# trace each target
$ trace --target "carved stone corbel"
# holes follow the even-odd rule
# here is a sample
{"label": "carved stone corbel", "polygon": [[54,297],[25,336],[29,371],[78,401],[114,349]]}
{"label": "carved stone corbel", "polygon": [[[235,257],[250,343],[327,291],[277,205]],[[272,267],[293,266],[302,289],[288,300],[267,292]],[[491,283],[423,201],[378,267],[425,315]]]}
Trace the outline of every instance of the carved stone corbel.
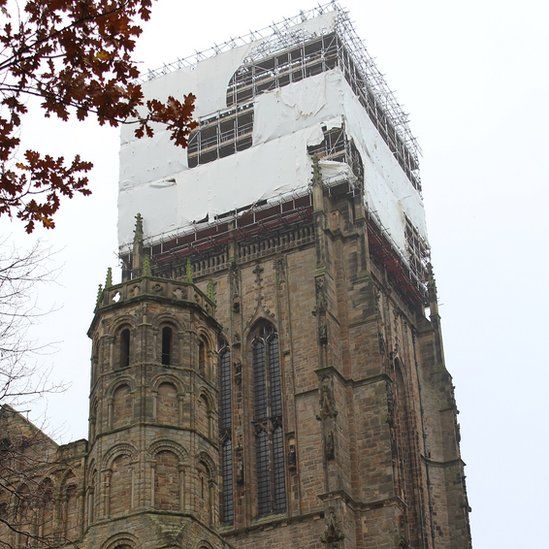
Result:
{"label": "carved stone corbel", "polygon": [[339,548],[339,542],[343,540],[345,536],[341,529],[334,507],[329,507],[325,514],[325,528],[320,538],[322,543],[327,545],[331,549]]}

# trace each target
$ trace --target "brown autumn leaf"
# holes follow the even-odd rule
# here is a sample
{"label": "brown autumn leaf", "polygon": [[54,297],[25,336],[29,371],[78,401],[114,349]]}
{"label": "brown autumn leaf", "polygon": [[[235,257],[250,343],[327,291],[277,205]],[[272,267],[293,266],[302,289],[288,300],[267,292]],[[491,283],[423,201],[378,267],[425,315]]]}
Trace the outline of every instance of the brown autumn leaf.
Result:
{"label": "brown autumn leaf", "polygon": [[77,156],[71,161],[28,150],[20,157],[18,132],[27,112],[25,103],[29,97],[39,97],[43,115],[65,121],[73,117],[81,121],[91,116],[100,123],[115,127],[121,124],[134,123],[136,137],[153,136],[152,122],[166,125],[176,146],[186,147],[189,134],[197,124],[193,121],[194,95],[188,94],[180,100],[171,97],[164,103],[155,100],[145,102],[141,86],[135,81],[140,73],[132,56],[137,39],[142,33],[141,23],[150,19],[152,0],[25,0],[22,14],[8,6],[7,0],[0,0],[0,11],[6,20],[0,33],[0,154],[0,215],[22,220],[28,233],[32,232],[37,223],[47,228],[55,227],[54,216],[59,209],[63,198],[71,198],[76,194],[90,195],[87,174],[93,165]]}

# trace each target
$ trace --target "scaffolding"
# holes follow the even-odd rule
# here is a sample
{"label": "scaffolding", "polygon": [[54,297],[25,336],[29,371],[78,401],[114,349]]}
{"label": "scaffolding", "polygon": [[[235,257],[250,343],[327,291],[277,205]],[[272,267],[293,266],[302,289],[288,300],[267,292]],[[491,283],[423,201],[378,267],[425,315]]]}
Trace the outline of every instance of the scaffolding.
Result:
{"label": "scaffolding", "polygon": [[[347,80],[395,157],[416,189],[420,190],[419,167],[420,149],[409,128],[408,117],[396,99],[354,28],[348,12],[336,2],[332,1],[278,22],[264,28],[230,40],[148,72],[145,79],[152,79],[185,67],[195,67],[201,61],[245,44],[261,41],[234,76],[230,83],[227,95],[227,104],[234,112],[238,111],[238,106],[250,101],[258,94],[306,77],[340,66]],[[317,34],[308,33],[297,25],[326,13],[334,13],[334,27],[319,30]],[[219,127],[219,133],[206,138],[212,147],[216,141],[215,153],[219,155],[222,131]],[[211,150],[206,161],[215,159]],[[227,131],[234,134],[234,128]],[[226,143],[228,152],[230,143]]]}

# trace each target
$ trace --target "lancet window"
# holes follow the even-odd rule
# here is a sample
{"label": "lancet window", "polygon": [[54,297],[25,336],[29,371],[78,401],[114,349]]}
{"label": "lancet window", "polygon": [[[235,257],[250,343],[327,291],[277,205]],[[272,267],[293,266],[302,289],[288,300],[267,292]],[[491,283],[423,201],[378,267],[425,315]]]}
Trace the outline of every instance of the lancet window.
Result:
{"label": "lancet window", "polygon": [[130,362],[130,331],[127,327],[121,331],[120,336],[120,367],[125,367],[129,366]]}
{"label": "lancet window", "polygon": [[263,323],[256,327],[251,344],[254,397],[255,457],[255,464],[257,488],[257,512],[259,516],[275,513],[280,513],[286,510],[285,470],[284,463],[284,442],[282,422],[282,398],[281,375],[278,334],[272,325]]}
{"label": "lancet window", "polygon": [[173,333],[172,328],[168,326],[162,327],[162,342],[161,357],[161,361],[163,365],[170,365],[173,361],[173,353],[172,349]]}
{"label": "lancet window", "polygon": [[232,436],[232,390],[231,357],[230,349],[224,341],[219,352],[219,378],[220,382],[219,389],[219,424],[221,444],[221,471],[222,475],[221,498],[221,523],[230,524],[234,521],[234,514],[233,459]]}

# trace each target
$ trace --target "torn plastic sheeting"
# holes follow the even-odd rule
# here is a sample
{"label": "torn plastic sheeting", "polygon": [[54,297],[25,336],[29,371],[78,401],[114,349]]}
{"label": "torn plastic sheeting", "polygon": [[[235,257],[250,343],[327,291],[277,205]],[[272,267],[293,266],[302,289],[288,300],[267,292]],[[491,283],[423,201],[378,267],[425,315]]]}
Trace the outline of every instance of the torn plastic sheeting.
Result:
{"label": "torn plastic sheeting", "polygon": [[319,166],[321,170],[322,178],[323,182],[328,186],[333,185],[341,181],[349,181],[354,182],[356,178],[353,173],[351,168],[347,163],[328,160],[319,160]]}
{"label": "torn plastic sheeting", "polygon": [[[133,232],[133,217],[139,211],[147,222],[147,232],[149,236],[160,234],[203,218],[208,214],[211,220],[217,215],[272,196],[307,188],[311,177],[311,164],[306,145],[310,140],[319,138],[319,128],[315,126],[270,141],[264,144],[189,170],[183,170],[171,176],[176,179],[176,185],[157,189],[158,180],[152,183],[143,183],[121,189],[119,200],[120,219],[119,224],[119,243],[131,242]],[[155,192],[161,193],[160,200],[154,200]]]}
{"label": "torn plastic sheeting", "polygon": [[[318,124],[318,128],[327,121],[341,118],[342,104],[338,94],[334,92],[334,86],[330,84],[330,78],[334,78],[333,73],[340,70],[335,69],[290,84],[282,88],[262,94],[255,98],[254,107],[253,146]],[[322,136],[318,141],[309,143],[309,145],[316,144],[322,141]],[[336,82],[340,81],[336,74]]]}
{"label": "torn plastic sheeting", "polygon": [[[322,143],[321,127],[325,125],[328,130],[345,123],[347,137],[353,140],[362,158],[365,170],[365,199],[369,208],[378,212],[381,220],[401,250],[406,251],[404,211],[426,239],[426,227],[422,199],[414,188],[349,85],[340,69],[336,68],[291,84],[281,89],[266,93],[256,98],[255,106],[253,142],[255,146],[311,126],[317,130],[306,145]],[[307,107],[314,104],[318,109]]]}
{"label": "torn plastic sheeting", "polygon": [[[189,170],[182,165],[181,156],[187,157],[185,151],[178,150],[179,158],[167,153],[169,146],[160,137],[155,141],[152,151],[130,144],[121,153],[121,191],[120,204],[127,200],[132,184],[135,190],[131,200],[138,209],[132,212],[127,222],[120,221],[119,242],[126,242],[131,239],[134,215],[138,211],[151,217],[148,235],[163,233],[173,227],[182,227],[194,220],[201,219],[209,212],[210,217],[277,194],[284,189],[302,189],[310,180],[310,162],[306,146],[321,143],[323,139],[322,124],[329,128],[340,127],[343,120],[348,137],[353,139],[363,161],[365,173],[365,202],[370,210],[377,213],[382,223],[403,253],[406,249],[404,212],[426,239],[425,219],[421,197],[415,190],[339,69],[334,69],[289,85],[285,89],[283,102],[280,90],[259,95],[255,101],[253,144],[252,148]],[[171,202],[168,215],[150,197],[149,191],[138,190],[149,180],[158,180],[175,175],[177,183],[176,213]]]}

